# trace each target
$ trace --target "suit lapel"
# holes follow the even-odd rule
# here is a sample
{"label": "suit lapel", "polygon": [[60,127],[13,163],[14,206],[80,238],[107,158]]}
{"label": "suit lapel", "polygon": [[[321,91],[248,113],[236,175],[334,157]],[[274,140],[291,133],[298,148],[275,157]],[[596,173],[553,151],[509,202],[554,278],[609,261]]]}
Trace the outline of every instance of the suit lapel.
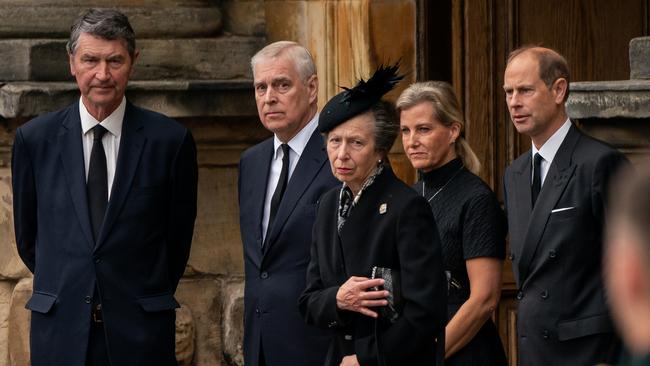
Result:
{"label": "suit lapel", "polygon": [[280,232],[286,221],[293,211],[297,204],[300,198],[307,189],[327,160],[327,156],[324,149],[321,135],[316,131],[314,131],[303,152],[289,181],[276,215],[275,221],[265,245],[265,254],[270,249]]}
{"label": "suit lapel", "polygon": [[542,187],[536,203],[531,215],[525,239],[519,266],[520,280],[525,281],[530,273],[532,260],[539,246],[549,218],[553,209],[556,205],[572,176],[576,166],[572,161],[572,157],[575,146],[579,138],[579,133],[573,125],[572,125],[554,158]]}
{"label": "suit lapel", "polygon": [[255,230],[254,238],[259,238],[259,242],[256,241],[253,246],[247,245],[244,249],[249,257],[253,259],[258,268],[261,264],[262,252],[263,224],[262,226],[264,205],[271,162],[273,154],[273,140],[272,138],[265,141],[256,156],[252,157],[246,170],[247,176],[245,182],[246,185],[241,193],[249,196],[244,199],[251,204],[246,204],[246,209],[250,210],[250,214],[253,215],[252,222],[256,223],[255,228],[241,228],[241,230]]}
{"label": "suit lapel", "polygon": [[144,127],[141,120],[135,118],[135,107],[128,102],[122,128],[122,132],[114,180],[102,227],[96,247],[100,246],[104,241],[116,219],[129,193],[146,139],[143,132]]}
{"label": "suit lapel", "polygon": [[79,111],[77,102],[68,109],[66,118],[62,123],[58,137],[58,142],[65,178],[68,184],[75,211],[80,223],[81,229],[90,247],[94,247],[94,241],[91,228],[87,201],[84,156],[82,142],[82,132]]}

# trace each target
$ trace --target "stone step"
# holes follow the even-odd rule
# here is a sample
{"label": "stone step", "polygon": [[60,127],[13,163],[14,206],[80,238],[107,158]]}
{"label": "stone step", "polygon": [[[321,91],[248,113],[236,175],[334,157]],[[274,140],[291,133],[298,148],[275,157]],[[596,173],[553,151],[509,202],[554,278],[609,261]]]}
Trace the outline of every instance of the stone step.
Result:
{"label": "stone step", "polygon": [[[218,35],[221,31],[223,23],[221,10],[214,6],[210,7],[202,6],[160,6],[156,4],[156,6],[142,7],[119,7],[128,16],[138,38],[168,38],[205,37]],[[69,34],[71,23],[91,6],[4,6],[0,5],[0,38],[67,38]]]}
{"label": "stone step", "polygon": [[[28,0],[31,7],[48,6],[75,7],[85,8],[100,7],[142,7],[165,8],[180,6],[202,6],[207,7],[214,6],[215,0],[158,0],[154,1],[150,0],[94,0],[90,1],[78,0]],[[0,8],[14,6],[25,6],[25,0],[0,0]]]}
{"label": "stone step", "polygon": [[640,37],[634,38],[630,41],[629,51],[630,63],[630,79],[650,79],[650,37]]}
{"label": "stone step", "polygon": [[[225,81],[186,80],[170,81],[131,81],[127,88],[127,98],[135,104],[167,115],[173,118],[212,117],[239,117],[256,118],[257,114],[252,85],[252,80],[246,79]],[[57,110],[79,99],[79,92],[77,86],[74,82],[15,82],[5,84],[0,87],[0,116],[6,118],[31,117]]]}
{"label": "stone step", "polygon": [[[263,45],[263,39],[259,37],[231,37],[187,39],[145,39],[137,42],[137,46],[140,50],[140,56],[137,62],[133,80],[180,79],[224,79],[251,78],[250,59]],[[0,40],[0,80],[7,81],[67,81],[71,79],[65,47],[66,39],[13,39],[11,40]]]}
{"label": "stone step", "polygon": [[650,118],[650,80],[627,80],[623,81],[571,82],[570,93],[567,102],[567,112],[572,119],[602,118],[626,118],[635,119]]}

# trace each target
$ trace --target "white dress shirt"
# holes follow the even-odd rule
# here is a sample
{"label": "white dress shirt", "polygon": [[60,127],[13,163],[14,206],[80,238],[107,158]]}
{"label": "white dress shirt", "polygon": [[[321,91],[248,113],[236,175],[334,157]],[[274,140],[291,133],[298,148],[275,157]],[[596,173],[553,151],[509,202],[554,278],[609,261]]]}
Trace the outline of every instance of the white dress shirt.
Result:
{"label": "white dress shirt", "polygon": [[97,121],[87,110],[81,99],[79,101],[79,107],[82,131],[84,160],[85,164],[86,180],[88,179],[88,174],[94,134],[91,130],[98,124],[101,124],[107,131],[102,138],[102,143],[106,157],[108,188],[108,194],[109,200],[111,193],[115,174],[121,136],[122,127],[126,105],[126,100],[123,96],[122,102],[115,111],[114,111],[102,121]]}
{"label": "white dress shirt", "polygon": [[[269,223],[271,200],[278,182],[282,167],[283,152],[281,148],[282,143],[275,134],[274,137],[274,151],[271,164],[264,204],[262,228],[263,239],[265,239],[267,230]],[[308,124],[304,127],[287,143],[289,146],[289,168],[287,181],[288,183],[301,155],[310,139],[318,124],[318,114],[316,114]]]}
{"label": "white dress shirt", "polygon": [[[537,152],[543,157],[540,165],[540,172],[541,184],[543,185],[550,166],[555,156],[566,136],[571,126],[571,121],[567,118],[563,125],[543,144],[539,150],[538,150],[533,143],[531,151],[532,155],[531,164],[533,164],[532,172],[534,168],[534,157]],[[532,174],[531,176],[531,186],[532,184]]]}

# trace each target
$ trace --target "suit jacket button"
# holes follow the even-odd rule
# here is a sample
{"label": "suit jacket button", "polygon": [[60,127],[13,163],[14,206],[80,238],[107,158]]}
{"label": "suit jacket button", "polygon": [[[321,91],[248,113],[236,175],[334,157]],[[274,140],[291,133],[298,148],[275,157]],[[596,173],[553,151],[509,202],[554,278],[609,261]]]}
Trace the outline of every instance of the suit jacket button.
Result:
{"label": "suit jacket button", "polygon": [[260,310],[261,309],[257,308],[255,310],[256,315],[259,317],[260,315]]}
{"label": "suit jacket button", "polygon": [[512,253],[510,253],[508,257],[510,261],[513,261],[515,259],[515,255]]}
{"label": "suit jacket button", "polygon": [[556,254],[557,255],[555,250],[550,250],[549,253],[549,258],[554,259],[552,258],[556,258]]}
{"label": "suit jacket button", "polygon": [[544,331],[543,329],[542,335],[544,339],[549,339],[549,331],[545,329]]}
{"label": "suit jacket button", "polygon": [[268,272],[265,271],[261,273],[260,276],[261,279],[267,279],[269,277]]}
{"label": "suit jacket button", "polygon": [[549,296],[549,294],[547,290],[543,290],[540,295],[542,299],[547,299]]}
{"label": "suit jacket button", "polygon": [[524,296],[524,295],[523,291],[518,291],[517,295],[516,296],[517,300],[522,300]]}
{"label": "suit jacket button", "polygon": [[84,301],[86,302],[84,303],[90,304],[92,301],[92,297],[90,296],[85,296]]}

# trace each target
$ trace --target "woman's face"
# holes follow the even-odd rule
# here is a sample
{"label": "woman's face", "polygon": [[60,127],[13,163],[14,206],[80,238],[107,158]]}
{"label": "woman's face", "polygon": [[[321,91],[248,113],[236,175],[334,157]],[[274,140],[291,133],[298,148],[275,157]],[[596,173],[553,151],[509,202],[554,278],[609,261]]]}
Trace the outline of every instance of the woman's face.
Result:
{"label": "woman's face", "polygon": [[429,102],[422,102],[400,112],[400,126],[403,146],[406,154],[411,163],[414,168],[427,172],[442,166],[456,157],[454,143],[459,136],[460,128],[460,124],[455,122],[451,126],[447,127],[435,117],[433,104]]}
{"label": "woman's face", "polygon": [[371,112],[367,112],[356,116],[339,125],[327,134],[326,143],[328,156],[333,174],[339,180],[346,183],[355,195],[356,195],[367,178],[373,171],[381,157],[379,153],[375,151],[374,130],[374,118]]}

